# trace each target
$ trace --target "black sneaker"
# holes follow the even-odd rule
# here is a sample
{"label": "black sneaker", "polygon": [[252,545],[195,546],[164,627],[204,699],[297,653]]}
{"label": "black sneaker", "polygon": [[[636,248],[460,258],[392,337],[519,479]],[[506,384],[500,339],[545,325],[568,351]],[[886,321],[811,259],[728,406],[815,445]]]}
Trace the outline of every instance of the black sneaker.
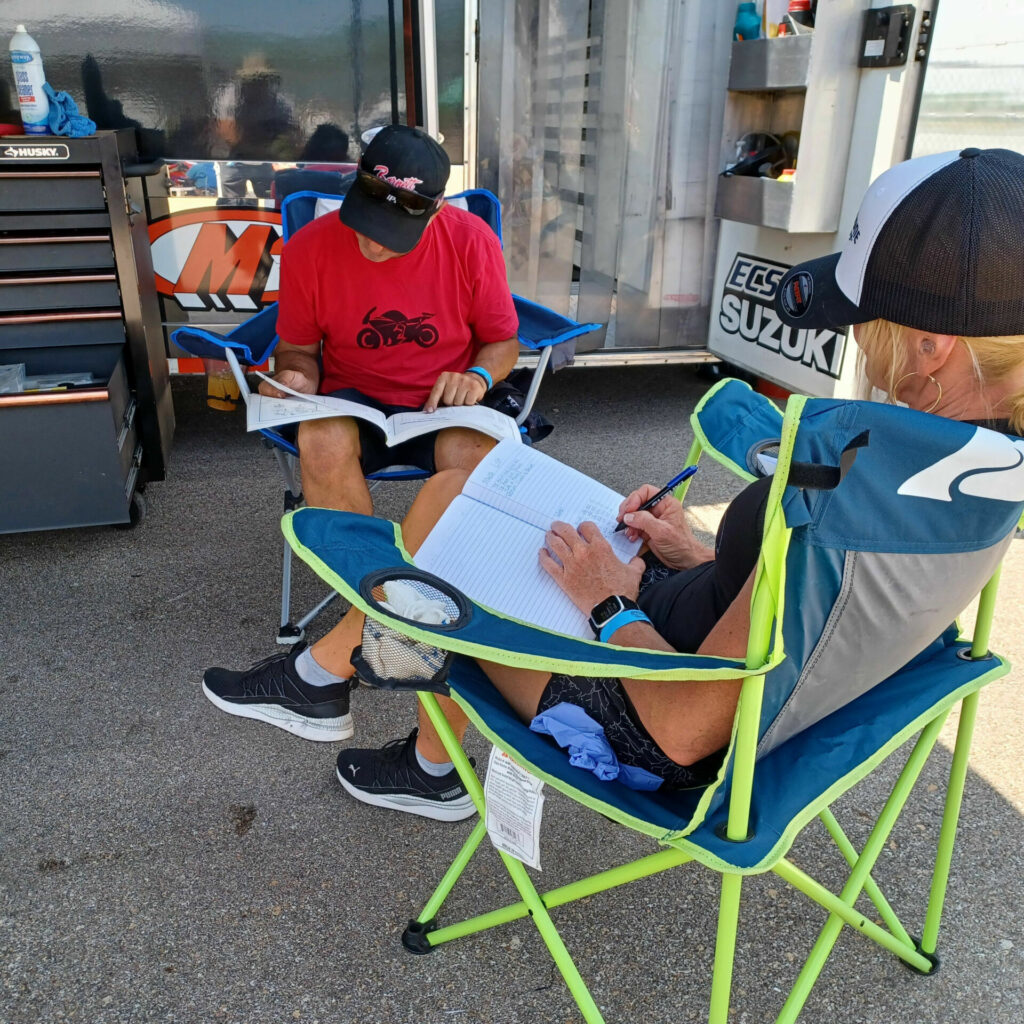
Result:
{"label": "black sneaker", "polygon": [[430,776],[419,767],[415,752],[418,729],[414,729],[407,738],[395,740],[378,749],[344,749],[337,758],[337,775],[340,783],[355,799],[368,804],[399,810],[442,821],[457,821],[470,817],[477,809],[454,768],[442,777]]}
{"label": "black sneaker", "polygon": [[263,721],[310,740],[330,742],[350,738],[354,733],[349,696],[353,680],[322,686],[314,686],[302,681],[295,668],[295,660],[305,645],[299,644],[291,652],[273,655],[241,673],[217,667],[205,670],[202,689],[206,696],[220,709],[234,715]]}

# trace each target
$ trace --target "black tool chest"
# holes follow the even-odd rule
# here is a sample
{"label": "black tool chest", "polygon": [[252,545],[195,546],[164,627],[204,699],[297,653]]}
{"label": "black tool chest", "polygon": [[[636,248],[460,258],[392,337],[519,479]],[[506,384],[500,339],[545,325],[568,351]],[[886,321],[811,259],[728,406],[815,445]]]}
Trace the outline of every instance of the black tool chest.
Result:
{"label": "black tool chest", "polygon": [[120,130],[79,139],[0,137],[0,364],[24,364],[28,376],[90,373],[92,383],[52,383],[47,389],[0,394],[0,533],[138,521],[144,507],[139,493],[147,481],[163,479],[174,426],[168,371],[149,247],[142,177],[156,168],[139,164],[133,132]]}

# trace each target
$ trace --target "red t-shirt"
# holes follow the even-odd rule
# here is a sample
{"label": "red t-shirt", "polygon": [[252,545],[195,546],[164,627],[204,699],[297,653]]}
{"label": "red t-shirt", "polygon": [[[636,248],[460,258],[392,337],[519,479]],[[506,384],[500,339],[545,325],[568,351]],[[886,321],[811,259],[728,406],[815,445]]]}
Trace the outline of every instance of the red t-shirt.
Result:
{"label": "red t-shirt", "polygon": [[378,263],[366,259],[359,250],[356,233],[331,212],[308,224],[289,241],[282,262],[277,330],[282,339],[294,345],[315,345],[323,341],[321,392],[353,387],[383,403],[415,407],[423,405],[441,371],[464,371],[473,364],[481,345],[515,338],[518,324],[498,239],[481,218],[446,204],[429,225],[412,252]]}

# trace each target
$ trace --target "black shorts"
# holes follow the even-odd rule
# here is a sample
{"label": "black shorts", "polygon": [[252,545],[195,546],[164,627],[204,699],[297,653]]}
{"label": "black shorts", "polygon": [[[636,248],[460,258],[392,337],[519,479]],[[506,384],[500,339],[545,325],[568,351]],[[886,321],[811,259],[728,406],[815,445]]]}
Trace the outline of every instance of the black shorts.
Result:
{"label": "black shorts", "polygon": [[[412,466],[431,474],[436,471],[434,455],[437,432],[420,435],[398,445],[390,447],[386,445],[383,434],[371,423],[357,418],[361,449],[361,465],[365,476],[392,466]],[[329,392],[329,396],[355,402],[377,410],[388,416],[402,412],[421,411],[421,407],[408,407],[383,403],[364,394],[353,388],[347,388]]]}

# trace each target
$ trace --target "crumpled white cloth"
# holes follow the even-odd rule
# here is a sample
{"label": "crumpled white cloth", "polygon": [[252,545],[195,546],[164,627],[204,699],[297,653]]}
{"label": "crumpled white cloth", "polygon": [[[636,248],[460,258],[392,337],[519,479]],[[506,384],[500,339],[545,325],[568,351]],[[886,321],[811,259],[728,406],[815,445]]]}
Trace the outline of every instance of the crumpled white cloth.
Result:
{"label": "crumpled white cloth", "polygon": [[386,599],[380,606],[400,617],[429,624],[443,625],[451,622],[443,599],[431,599],[423,595],[414,586],[399,580],[391,580],[382,584]]}

